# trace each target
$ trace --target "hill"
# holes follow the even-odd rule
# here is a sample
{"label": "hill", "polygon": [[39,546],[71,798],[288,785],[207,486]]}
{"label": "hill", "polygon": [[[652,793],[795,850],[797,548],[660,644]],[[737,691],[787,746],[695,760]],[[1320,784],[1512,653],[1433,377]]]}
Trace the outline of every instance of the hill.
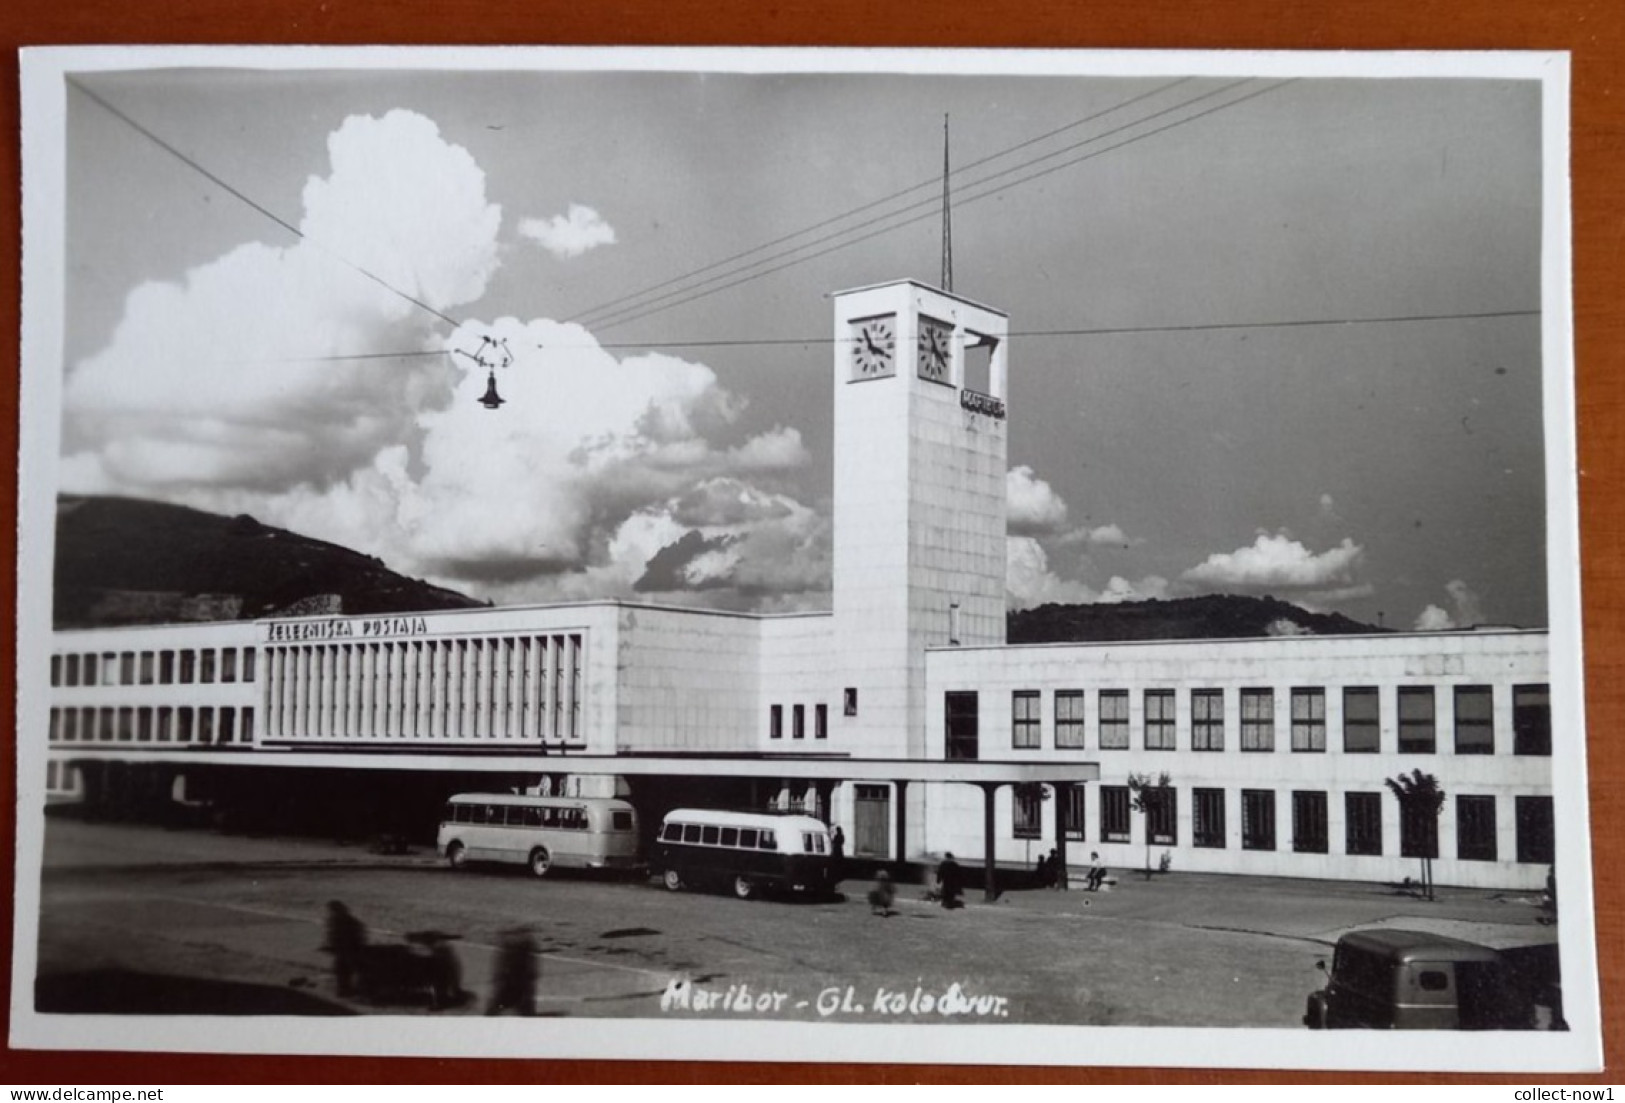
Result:
{"label": "hill", "polygon": [[128,498],[64,496],[58,498],[53,618],[58,629],[326,613],[371,614],[474,607],[484,604],[459,593],[394,573],[375,557],[262,524],[246,514],[231,518],[170,504]]}
{"label": "hill", "polygon": [[1369,634],[1387,631],[1338,614],[1316,614],[1276,598],[1233,595],[1209,595],[1189,598],[1083,605],[1045,605],[1007,615],[1007,636],[1009,643],[1098,642],[1161,639],[1250,638],[1289,635],[1330,635]]}

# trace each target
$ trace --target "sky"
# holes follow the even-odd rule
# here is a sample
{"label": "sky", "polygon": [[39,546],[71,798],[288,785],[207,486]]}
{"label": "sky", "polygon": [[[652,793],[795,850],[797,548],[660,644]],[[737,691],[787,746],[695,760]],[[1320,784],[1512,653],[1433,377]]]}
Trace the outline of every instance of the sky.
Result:
{"label": "sky", "polygon": [[[504,604],[609,597],[767,611],[829,608],[832,292],[897,278],[940,282],[943,116],[951,120],[954,292],[1009,312],[1010,606],[1229,593],[1268,595],[1398,629],[1547,623],[1542,426],[1540,86],[1525,81],[917,74],[162,69],[76,74],[68,87],[61,491],[149,497],[257,519],[379,556],[392,568]],[[479,405],[491,372],[507,405]]]}

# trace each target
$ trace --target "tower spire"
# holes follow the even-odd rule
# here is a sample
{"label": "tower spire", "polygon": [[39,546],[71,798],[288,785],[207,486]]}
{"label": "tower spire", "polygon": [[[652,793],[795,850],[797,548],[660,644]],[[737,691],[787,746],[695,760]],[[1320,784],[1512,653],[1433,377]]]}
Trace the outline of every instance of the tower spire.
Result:
{"label": "tower spire", "polygon": [[949,117],[945,112],[944,119],[944,153],[942,187],[942,253],[940,286],[943,291],[952,292],[952,245],[951,212],[949,185],[950,162],[949,151]]}

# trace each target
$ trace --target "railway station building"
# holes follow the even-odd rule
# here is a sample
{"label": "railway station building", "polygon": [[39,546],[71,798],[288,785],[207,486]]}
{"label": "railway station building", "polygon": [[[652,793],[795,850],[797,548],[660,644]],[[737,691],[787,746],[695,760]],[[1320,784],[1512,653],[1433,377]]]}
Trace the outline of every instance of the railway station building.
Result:
{"label": "railway station building", "polygon": [[[1092,851],[1108,866],[1388,882],[1416,875],[1415,855],[1436,843],[1438,883],[1528,889],[1543,886],[1553,850],[1552,754],[1580,754],[1579,733],[1551,730],[1547,633],[1515,630],[1009,646],[1004,633],[1009,329],[1003,312],[909,280],[834,295],[834,486],[831,608],[827,612],[760,615],[609,601],[373,616],[327,616],[56,632],[49,658],[48,791],[100,804],[143,793],[240,802],[316,800],[330,792],[370,791],[429,834],[444,796],[485,787],[631,797],[649,831],[672,806],[800,807],[843,826],[852,857],[927,862],[943,855],[1027,865],[1056,847],[1078,868]],[[1385,780],[1417,770],[1436,777],[1446,797],[1437,820],[1404,816]],[[1166,780],[1141,812],[1129,779]]]}

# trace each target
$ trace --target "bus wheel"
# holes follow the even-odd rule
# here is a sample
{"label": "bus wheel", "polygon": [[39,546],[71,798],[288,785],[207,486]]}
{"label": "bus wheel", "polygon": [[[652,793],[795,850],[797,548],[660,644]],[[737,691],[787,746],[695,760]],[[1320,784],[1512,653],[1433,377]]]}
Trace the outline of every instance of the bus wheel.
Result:
{"label": "bus wheel", "polygon": [[751,899],[756,893],[755,885],[746,877],[742,875],[734,878],[734,894],[740,899]]}
{"label": "bus wheel", "polygon": [[551,868],[551,858],[549,853],[545,848],[539,847],[530,852],[529,866],[533,875],[539,878],[547,876]]}
{"label": "bus wheel", "polygon": [[454,841],[446,847],[446,858],[450,867],[455,870],[460,870],[466,867],[467,859],[465,847],[459,842]]}
{"label": "bus wheel", "polygon": [[662,875],[662,880],[665,887],[670,891],[675,892],[680,891],[683,887],[682,879],[678,871],[673,868],[667,868]]}

